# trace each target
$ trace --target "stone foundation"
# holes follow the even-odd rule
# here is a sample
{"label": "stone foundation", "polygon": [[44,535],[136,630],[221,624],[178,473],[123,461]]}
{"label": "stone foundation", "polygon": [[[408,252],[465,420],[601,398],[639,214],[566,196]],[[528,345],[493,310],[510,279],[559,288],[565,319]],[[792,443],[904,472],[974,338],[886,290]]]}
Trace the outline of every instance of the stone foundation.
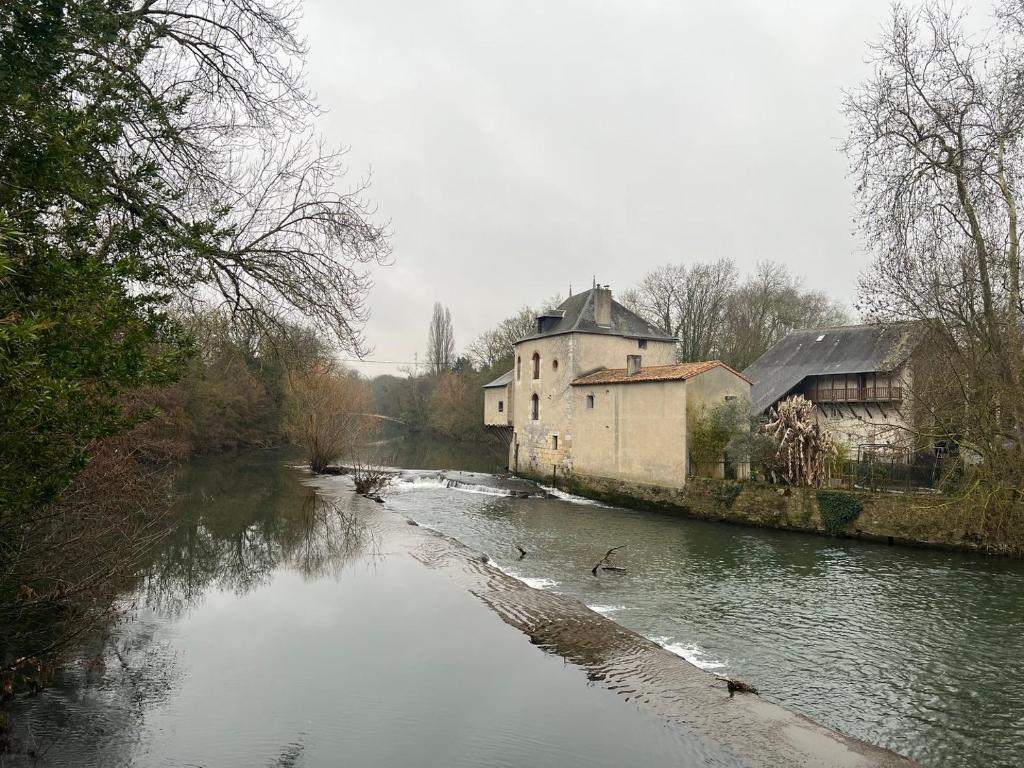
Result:
{"label": "stone foundation", "polygon": [[[574,474],[558,477],[557,487],[567,492],[622,507],[649,510],[699,519],[833,536],[825,526],[818,505],[816,489],[784,487],[749,481],[741,482],[700,478],[691,479],[683,489],[624,482],[607,478]],[[962,501],[937,494],[857,491],[849,492],[861,502],[862,512],[839,536],[885,543],[1024,557],[1021,547],[988,541],[974,532],[977,515],[966,509]],[[553,477],[549,476],[525,475],[545,484],[550,484]]]}

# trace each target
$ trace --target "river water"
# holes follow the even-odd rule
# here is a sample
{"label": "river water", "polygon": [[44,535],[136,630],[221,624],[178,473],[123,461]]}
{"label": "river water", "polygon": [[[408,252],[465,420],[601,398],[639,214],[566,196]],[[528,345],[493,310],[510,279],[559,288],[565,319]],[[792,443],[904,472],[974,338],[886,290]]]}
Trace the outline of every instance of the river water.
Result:
{"label": "river water", "polygon": [[[488,619],[486,606],[389,545],[344,506],[366,500],[340,494],[341,513],[318,502],[288,457],[268,452],[197,462],[182,476],[181,520],[126,600],[137,609],[62,674],[56,686],[15,713],[21,736],[50,765],[222,766],[435,765],[645,765],[732,764],[728,755],[665,724],[583,677],[557,657],[538,653],[508,626]],[[392,444],[392,462],[409,468],[393,482],[384,507],[486,552],[498,567],[532,586],[571,597],[706,669],[753,682],[764,697],[838,730],[934,766],[1019,766],[1024,733],[1024,565],[1015,562],[725,526],[609,507],[572,499],[506,497],[491,476],[443,473],[437,469],[492,469],[501,464],[501,452],[476,449],[460,454]],[[626,571],[590,573],[592,566],[614,545],[611,562]]]}

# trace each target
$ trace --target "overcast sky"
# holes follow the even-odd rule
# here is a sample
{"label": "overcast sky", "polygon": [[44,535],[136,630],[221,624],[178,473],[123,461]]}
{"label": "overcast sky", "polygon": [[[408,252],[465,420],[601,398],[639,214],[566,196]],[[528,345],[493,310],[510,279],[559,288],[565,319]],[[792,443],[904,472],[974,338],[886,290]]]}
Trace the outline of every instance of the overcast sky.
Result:
{"label": "overcast sky", "polygon": [[[321,127],[329,142],[348,145],[351,178],[373,171],[369,198],[391,223],[394,265],[376,270],[367,335],[377,361],[409,361],[424,353],[432,302],[440,301],[451,309],[460,352],[480,333],[525,304],[590,287],[592,276],[621,293],[648,270],[662,263],[732,257],[745,273],[765,258],[784,262],[810,286],[852,303],[858,274],[868,263],[852,232],[853,200],[846,160],[837,148],[846,128],[840,109],[843,88],[856,85],[868,75],[866,41],[876,39],[890,8],[887,0],[622,0],[616,2],[447,0],[308,0],[304,25],[310,44],[309,81],[325,109]],[[393,365],[356,365],[369,376],[394,371]]]}

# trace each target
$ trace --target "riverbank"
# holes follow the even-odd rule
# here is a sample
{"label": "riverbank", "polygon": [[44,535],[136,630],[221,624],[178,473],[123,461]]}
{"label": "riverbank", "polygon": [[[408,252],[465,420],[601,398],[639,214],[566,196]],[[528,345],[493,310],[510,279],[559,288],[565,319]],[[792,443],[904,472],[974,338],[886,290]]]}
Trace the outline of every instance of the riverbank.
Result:
{"label": "riverbank", "polygon": [[[717,677],[694,666],[666,649],[575,601],[551,592],[534,589],[490,564],[487,557],[451,537],[410,523],[405,518],[380,511],[379,527],[390,547],[398,546],[429,569],[446,575],[451,581],[480,600],[532,644],[578,668],[581,678],[618,693],[643,711],[656,716],[691,738],[739,764],[773,766],[908,766],[914,764],[896,754],[841,735],[758,696],[739,694],[731,698]],[[351,492],[345,478],[316,478],[309,482],[337,499]],[[713,758],[707,764],[722,764]]]}
{"label": "riverbank", "polygon": [[[838,527],[826,520],[828,502],[817,489],[786,487],[750,481],[739,482],[692,477],[682,490],[573,474],[555,478],[557,489],[613,505],[733,524],[863,540],[888,544],[1024,558],[1024,548],[1013,539],[993,537],[982,528],[985,516],[956,499],[936,493],[877,492],[861,490],[831,492],[833,496],[852,502],[857,511],[854,517]],[[527,473],[520,474],[541,484],[552,484],[552,477]]]}

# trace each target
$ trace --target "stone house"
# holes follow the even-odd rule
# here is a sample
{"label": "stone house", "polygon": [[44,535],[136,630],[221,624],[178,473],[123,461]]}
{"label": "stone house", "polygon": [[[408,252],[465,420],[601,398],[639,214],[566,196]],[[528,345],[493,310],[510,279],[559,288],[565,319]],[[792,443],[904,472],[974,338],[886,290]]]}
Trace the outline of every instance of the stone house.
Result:
{"label": "stone house", "polygon": [[860,325],[792,331],[742,372],[753,382],[752,410],[762,414],[785,398],[799,393],[815,404],[819,422],[834,432],[837,440],[846,444],[852,459],[879,453],[890,456],[909,457],[914,449],[912,393],[914,373],[924,332],[918,324],[898,323],[886,325]]}
{"label": "stone house", "polygon": [[[688,416],[729,400],[750,400],[750,381],[719,361],[676,364],[676,339],[663,333],[617,302],[607,287],[595,287],[538,316],[536,332],[514,344],[515,369],[485,386],[485,422],[493,429],[504,430],[509,440],[509,466],[514,472],[546,478],[571,474],[670,487],[683,487],[692,468],[688,459]],[[747,465],[729,468],[735,477],[747,477]]]}

